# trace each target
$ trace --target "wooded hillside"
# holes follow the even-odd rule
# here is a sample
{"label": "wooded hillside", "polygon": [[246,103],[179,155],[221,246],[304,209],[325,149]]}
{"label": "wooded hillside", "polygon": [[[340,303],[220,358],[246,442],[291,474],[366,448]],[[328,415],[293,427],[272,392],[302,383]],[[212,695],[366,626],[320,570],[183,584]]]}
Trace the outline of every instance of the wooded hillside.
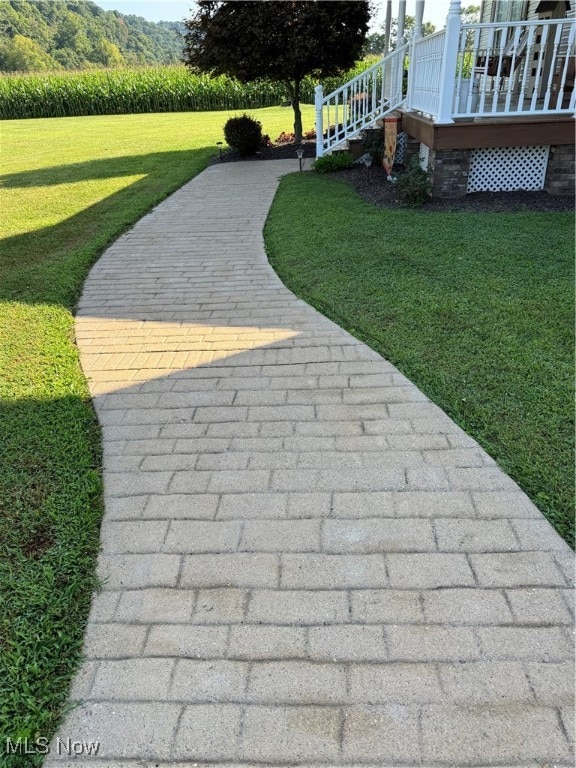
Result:
{"label": "wooded hillside", "polygon": [[122,14],[116,11],[105,11],[89,0],[40,0],[36,2],[25,0],[1,0],[0,5],[0,71],[40,71],[50,69],[79,69],[96,66],[146,65],[175,63],[181,59],[183,42],[180,36],[185,27],[179,22],[150,22],[139,16]]}

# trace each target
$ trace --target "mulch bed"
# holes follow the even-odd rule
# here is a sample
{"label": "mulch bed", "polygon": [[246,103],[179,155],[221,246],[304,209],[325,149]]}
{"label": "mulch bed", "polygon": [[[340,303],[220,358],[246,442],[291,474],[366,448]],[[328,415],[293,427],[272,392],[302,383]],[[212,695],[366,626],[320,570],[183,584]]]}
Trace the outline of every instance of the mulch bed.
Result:
{"label": "mulch bed", "polygon": [[296,149],[304,149],[304,158],[315,158],[315,141],[303,141],[301,145],[297,145],[289,143],[276,145],[272,147],[262,147],[255,155],[246,157],[241,157],[237,151],[231,149],[223,151],[220,159],[219,155],[212,159],[211,164],[217,164],[221,162],[249,161],[266,160],[276,160],[293,159],[297,163]]}
{"label": "mulch bed", "polygon": [[[472,193],[463,198],[431,200],[419,209],[423,211],[439,211],[508,212],[530,211],[535,212],[560,212],[573,211],[575,206],[575,197],[550,195],[542,191],[537,192],[516,191],[512,192],[488,192]],[[405,208],[398,187],[387,180],[386,174],[381,167],[374,165],[368,169],[363,166],[357,166],[337,172],[331,175],[348,183],[355,189],[361,198],[372,204],[382,208]],[[212,160],[212,164],[242,160],[267,160],[292,159],[297,166],[296,149],[301,147],[304,151],[304,158],[315,158],[315,141],[304,141],[301,145],[285,144],[262,148],[255,156],[243,158],[234,150],[223,151],[221,159],[217,156]],[[400,174],[403,170],[403,166],[399,166],[394,170]]]}
{"label": "mulch bed", "polygon": [[[543,191],[531,192],[521,191],[511,192],[480,192],[467,194],[464,198],[431,200],[423,205],[419,210],[432,212],[439,211],[502,212],[538,211],[562,212],[574,210],[575,200],[574,196],[562,196],[550,195]],[[404,207],[398,187],[387,181],[386,174],[382,168],[374,166],[368,168],[356,166],[352,168],[337,172],[336,176],[351,184],[364,200],[382,208]],[[402,172],[402,168],[398,166],[398,173]]]}

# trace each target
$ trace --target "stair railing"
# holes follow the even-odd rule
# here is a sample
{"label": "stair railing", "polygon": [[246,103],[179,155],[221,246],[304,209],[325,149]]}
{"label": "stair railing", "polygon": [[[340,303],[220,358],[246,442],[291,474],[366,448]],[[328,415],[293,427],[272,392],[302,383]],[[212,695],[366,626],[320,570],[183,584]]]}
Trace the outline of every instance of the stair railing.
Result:
{"label": "stair railing", "polygon": [[316,156],[320,157],[342,145],[362,130],[370,127],[387,114],[400,106],[405,99],[404,76],[405,57],[408,50],[408,44],[404,44],[339,88],[324,97],[322,85],[315,86],[316,127]]}

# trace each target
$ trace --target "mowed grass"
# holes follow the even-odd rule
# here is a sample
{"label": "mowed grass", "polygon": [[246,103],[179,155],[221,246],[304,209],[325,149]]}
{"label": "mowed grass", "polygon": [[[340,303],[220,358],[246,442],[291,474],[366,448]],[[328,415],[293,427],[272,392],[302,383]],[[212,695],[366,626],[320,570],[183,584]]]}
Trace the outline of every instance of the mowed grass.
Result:
{"label": "mowed grass", "polygon": [[[73,312],[87,271],[104,248],[149,209],[203,169],[215,151],[228,113],[211,112],[13,121],[2,123],[2,185],[0,201],[4,236],[0,253],[0,581],[0,767],[25,768],[41,764],[42,755],[5,755],[5,738],[49,738],[60,720],[72,676],[79,662],[84,627],[95,582],[94,567],[102,511],[100,437],[74,342]],[[271,137],[292,129],[291,109],[270,108],[253,111]],[[312,107],[304,109],[306,128],[312,127]]]}
{"label": "mowed grass", "polygon": [[569,543],[574,543],[573,285],[574,217],[569,213],[429,213],[411,210],[381,210],[366,203],[344,182],[307,173],[283,178],[264,231],[270,260],[288,287],[394,363],[488,451],[521,486]]}

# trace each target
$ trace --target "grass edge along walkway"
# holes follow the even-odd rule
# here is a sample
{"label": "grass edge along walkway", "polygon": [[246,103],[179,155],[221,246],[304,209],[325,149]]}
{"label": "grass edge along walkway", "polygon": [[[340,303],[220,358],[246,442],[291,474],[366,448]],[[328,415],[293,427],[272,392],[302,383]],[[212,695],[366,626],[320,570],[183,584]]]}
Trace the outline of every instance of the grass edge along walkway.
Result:
{"label": "grass edge along walkway", "polygon": [[573,216],[568,213],[430,213],[414,210],[383,210],[362,201],[353,189],[340,180],[299,173],[282,179],[265,228],[266,247],[272,265],[288,288],[391,361],[495,458],[503,470],[514,478],[571,546],[574,542],[573,490],[572,340],[572,281]]}
{"label": "grass edge along walkway", "polygon": [[[57,727],[67,701],[69,684],[79,664],[84,628],[94,587],[94,565],[98,549],[102,502],[100,434],[74,343],[74,308],[88,270],[106,246],[162,200],[200,172],[214,153],[226,118],[233,113],[213,112],[11,121],[2,123],[3,151],[1,186],[4,236],[0,258],[0,423],[0,768],[28,768],[42,764],[42,754],[5,754],[7,738],[32,746],[35,738],[49,739]],[[280,107],[253,111],[271,136],[290,129],[291,111]],[[306,130],[311,127],[313,107],[305,107]]]}

